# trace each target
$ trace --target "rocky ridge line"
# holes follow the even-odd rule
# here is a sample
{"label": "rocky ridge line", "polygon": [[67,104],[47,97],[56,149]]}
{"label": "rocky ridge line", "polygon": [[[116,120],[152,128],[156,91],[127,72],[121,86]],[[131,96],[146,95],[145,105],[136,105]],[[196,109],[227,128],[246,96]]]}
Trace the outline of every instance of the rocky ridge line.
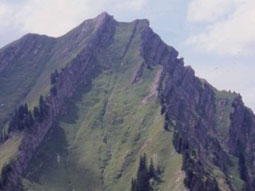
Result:
{"label": "rocky ridge line", "polygon": [[[245,190],[250,191],[254,188],[254,154],[254,138],[255,126],[253,113],[246,108],[241,101],[240,97],[235,101],[233,105],[235,109],[231,116],[231,125],[229,133],[229,144],[227,150],[217,137],[217,131],[215,127],[216,112],[215,89],[206,82],[202,82],[199,78],[195,77],[194,70],[190,67],[185,67],[182,58],[178,58],[178,53],[174,48],[167,46],[148,26],[143,33],[143,42],[141,55],[142,55],[148,68],[158,65],[162,65],[163,69],[160,82],[158,89],[162,107],[162,112],[165,116],[165,129],[173,128],[174,134],[174,144],[176,151],[183,155],[183,169],[186,173],[185,184],[191,191],[196,191],[200,190],[207,191],[227,190],[229,191],[236,190],[234,183],[231,177],[229,166],[233,165],[230,156],[234,156],[239,158],[239,163],[244,160],[243,175],[240,175],[243,180],[248,183]],[[216,167],[224,174],[225,178],[217,178],[213,171]],[[244,148],[242,154],[238,152],[240,145]],[[245,124],[243,121],[250,121]]]}

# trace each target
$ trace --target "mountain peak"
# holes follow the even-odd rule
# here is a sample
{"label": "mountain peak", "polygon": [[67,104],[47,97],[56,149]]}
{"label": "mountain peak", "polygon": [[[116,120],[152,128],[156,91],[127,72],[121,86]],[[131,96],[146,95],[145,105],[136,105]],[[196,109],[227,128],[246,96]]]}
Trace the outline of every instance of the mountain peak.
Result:
{"label": "mountain peak", "polygon": [[112,15],[108,14],[109,13],[105,11],[96,16],[96,18],[100,18],[113,17]]}
{"label": "mountain peak", "polygon": [[110,20],[115,20],[112,18],[114,17],[110,15],[106,12],[103,12],[100,14],[94,19],[96,23],[96,28],[100,27],[101,25]]}

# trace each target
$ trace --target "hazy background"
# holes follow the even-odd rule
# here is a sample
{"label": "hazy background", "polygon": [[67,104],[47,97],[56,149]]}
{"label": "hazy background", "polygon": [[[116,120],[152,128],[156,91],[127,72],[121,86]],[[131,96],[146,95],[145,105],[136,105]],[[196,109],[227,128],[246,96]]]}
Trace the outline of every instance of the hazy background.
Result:
{"label": "hazy background", "polygon": [[204,78],[217,88],[235,91],[241,93],[246,104],[255,110],[255,32],[255,0],[148,0],[41,0],[0,0],[0,47],[1,47],[29,32],[42,34],[46,34],[50,36],[58,36],[62,35],[86,19],[94,17],[104,11],[106,11],[120,21],[131,21],[137,18],[145,18],[149,19],[153,30],[159,34],[166,43],[173,46],[180,52],[180,56],[184,58],[186,65],[191,65],[195,70],[197,76]]}

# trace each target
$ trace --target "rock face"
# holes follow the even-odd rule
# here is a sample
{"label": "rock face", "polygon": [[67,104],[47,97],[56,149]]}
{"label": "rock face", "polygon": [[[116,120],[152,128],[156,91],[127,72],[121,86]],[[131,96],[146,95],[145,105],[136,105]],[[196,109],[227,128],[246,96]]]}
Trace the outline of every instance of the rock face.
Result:
{"label": "rock face", "polygon": [[149,66],[157,64],[163,65],[163,73],[161,77],[161,82],[159,90],[162,107],[164,108],[165,122],[167,126],[171,126],[173,122],[175,123],[174,128],[174,145],[177,151],[183,154],[183,168],[186,172],[186,177],[185,182],[186,186],[192,190],[219,190],[217,180],[211,175],[211,170],[207,161],[211,161],[207,157],[211,152],[215,154],[217,158],[216,162],[220,161],[220,164],[213,164],[220,168],[223,172],[227,169],[224,169],[225,165],[229,162],[228,156],[222,148],[217,140],[212,145],[211,140],[211,135],[214,131],[215,108],[214,93],[212,87],[207,84],[203,84],[199,79],[194,76],[194,71],[189,67],[184,67],[183,60],[177,58],[178,54],[176,50],[165,45],[158,36],[153,33],[149,27],[145,32],[144,37],[144,55],[146,62]]}
{"label": "rock face", "polygon": [[[240,95],[218,91],[206,82],[196,77],[191,67],[185,67],[183,59],[178,57],[178,52],[173,48],[167,45],[152,31],[147,20],[137,20],[131,24],[125,23],[119,23],[105,12],[95,19],[86,21],[76,28],[62,37],[56,39],[44,36],[28,35],[0,50],[0,78],[7,69],[14,59],[20,61],[25,60],[33,54],[37,57],[44,45],[49,43],[46,63],[56,63],[57,68],[62,68],[55,86],[57,95],[47,94],[47,101],[50,109],[47,118],[41,123],[36,123],[32,132],[26,134],[20,146],[18,156],[6,165],[2,171],[0,189],[7,191],[16,190],[20,188],[22,176],[27,176],[27,169],[41,144],[50,135],[49,130],[58,122],[58,117],[66,112],[67,99],[73,98],[80,86],[93,86],[93,82],[102,74],[109,71],[112,77],[109,82],[105,81],[103,86],[105,86],[116,78],[122,72],[127,72],[121,68],[132,64],[132,71],[126,75],[131,80],[126,80],[126,84],[135,87],[144,82],[149,71],[155,70],[159,67],[161,68],[151,82],[150,90],[156,90],[160,104],[163,121],[162,128],[164,135],[173,136],[173,145],[177,153],[182,154],[182,169],[185,173],[184,184],[190,191],[227,191],[240,190],[252,191],[255,186],[254,146],[255,142],[255,118],[252,112],[243,105]],[[149,139],[140,140],[141,132],[137,131],[131,140],[142,146],[137,149],[133,148],[127,151],[125,155],[120,157],[122,162],[120,169],[113,179],[109,180],[112,175],[110,169],[114,154],[113,148],[117,147],[113,137],[120,134],[108,136],[103,129],[103,142],[106,146],[100,147],[99,153],[109,152],[110,157],[104,161],[103,167],[100,167],[101,172],[99,179],[103,190],[118,190],[114,185],[123,184],[122,176],[126,179],[136,175],[127,170],[135,167],[132,161],[138,160],[134,157],[145,151],[148,144],[152,148],[154,137],[146,137]],[[115,94],[108,96],[109,92],[105,90],[103,107],[96,122],[102,124],[102,129],[109,124],[111,128],[118,127],[125,128],[125,118],[113,117],[111,123],[106,120],[113,114],[115,105],[111,99]],[[25,100],[29,102],[34,95],[38,95],[39,87],[45,87],[46,82],[41,82],[46,75],[42,74],[37,80],[39,85],[31,90],[27,87]],[[154,96],[147,95],[143,97],[140,103],[146,105]],[[113,89],[110,85],[109,90],[117,93],[122,91],[121,87],[117,86]],[[54,71],[51,65],[45,65],[45,71]],[[127,33],[128,28],[131,34],[124,38],[122,30]],[[138,123],[146,127],[145,117]],[[157,154],[152,153],[152,159],[158,161]],[[166,170],[162,176],[168,180]],[[129,131],[125,131],[124,135],[128,138]],[[175,186],[174,191],[182,189]],[[16,101],[9,108],[15,107]],[[133,119],[138,114],[132,113]],[[85,157],[76,161],[87,160]],[[154,121],[161,117],[156,115]],[[125,90],[128,96],[128,86]],[[122,140],[122,145],[127,143]],[[160,145],[156,140],[155,145]],[[167,169],[163,164],[162,169]],[[121,64],[115,66],[115,62]],[[127,27],[122,29],[121,25]],[[164,186],[163,190],[168,190]]]}
{"label": "rock face", "polygon": [[233,103],[234,111],[231,115],[231,124],[228,143],[230,148],[230,153],[239,158],[239,165],[241,178],[246,182],[246,190],[250,190],[254,189],[255,184],[254,179],[255,174],[254,169],[254,135],[255,119],[253,114],[251,110],[245,107],[242,101],[240,96],[238,96]]}
{"label": "rock face", "polygon": [[[244,190],[253,190],[254,186],[254,145],[254,116],[251,110],[245,107],[239,95],[236,96],[235,100],[231,103],[234,110],[230,116],[229,139],[224,143],[217,137],[218,131],[214,120],[218,120],[216,114],[216,110],[215,89],[208,84],[203,82],[194,76],[194,71],[189,67],[183,67],[183,60],[177,58],[178,54],[174,49],[168,47],[148,28],[144,33],[144,50],[143,54],[148,66],[155,64],[163,65],[163,73],[159,90],[161,102],[165,115],[166,125],[170,125],[174,121],[174,127],[175,135],[174,144],[177,151],[184,155],[183,167],[186,172],[186,177],[185,182],[186,186],[192,190],[239,190],[233,184],[231,177],[229,164],[233,163],[230,159],[234,157],[238,158],[240,171],[240,177],[245,183]],[[218,167],[225,175],[226,179],[227,187],[221,187],[220,183],[215,177],[211,176],[212,172],[211,164]],[[223,103],[227,103],[219,105],[227,105],[228,101]]]}

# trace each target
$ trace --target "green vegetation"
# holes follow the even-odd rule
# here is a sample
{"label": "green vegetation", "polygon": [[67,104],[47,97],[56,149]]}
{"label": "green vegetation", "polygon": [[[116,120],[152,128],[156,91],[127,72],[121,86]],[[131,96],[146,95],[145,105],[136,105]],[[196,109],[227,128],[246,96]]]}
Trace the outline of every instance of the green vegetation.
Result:
{"label": "green vegetation", "polygon": [[33,110],[33,115],[30,109],[29,111],[27,105],[28,104],[22,105],[17,109],[14,111],[13,115],[10,120],[9,124],[8,133],[18,130],[21,131],[25,129],[31,129],[35,122],[39,122],[41,123],[46,116],[47,116],[49,107],[43,97],[44,96],[40,96],[39,103],[39,107],[35,106]]}
{"label": "green vegetation", "polygon": [[[228,140],[230,124],[230,116],[233,111],[233,109],[232,105],[234,101],[238,94],[225,91],[221,91],[215,90],[215,103],[216,109],[215,124],[215,128],[218,136],[217,136],[220,142],[220,144],[223,148],[227,147],[226,142]],[[242,165],[238,159],[230,154],[228,154],[228,155],[231,160],[231,162],[228,167],[229,169],[227,173],[228,178],[231,183],[236,190],[242,190],[244,187],[244,183],[242,179],[241,180],[240,172]],[[217,176],[217,174],[219,174],[219,170],[218,169],[216,176],[219,180],[218,182],[222,182],[223,177],[225,177],[226,180],[226,175],[221,175]]]}
{"label": "green vegetation", "polygon": [[135,179],[132,179],[131,184],[131,191],[148,191],[153,190],[153,185],[151,184],[155,182],[154,181],[158,182],[160,181],[158,177],[157,176],[160,172],[160,170],[156,171],[158,172],[156,173],[154,165],[152,159],[149,167],[147,167],[147,161],[146,154],[144,154],[144,155],[140,157],[139,166],[137,171],[137,175]]}
{"label": "green vegetation", "polygon": [[216,124],[215,124],[218,134],[222,139],[220,140],[225,141],[228,136],[230,124],[230,115],[233,111],[233,109],[232,104],[237,95],[237,94],[224,91],[222,91],[214,90],[215,94],[216,112],[216,116],[215,120]]}
{"label": "green vegetation", "polygon": [[[26,120],[16,120],[18,119],[15,115],[15,111],[18,106],[24,106],[26,102],[29,111],[28,116],[30,122],[32,122],[31,115],[41,121],[45,111],[41,113],[40,109],[38,106],[38,100],[41,95],[46,96],[50,93],[57,96],[57,93],[55,87],[51,87],[51,76],[52,72],[63,68],[74,59],[79,52],[85,47],[87,42],[92,36],[95,25],[92,19],[86,22],[86,24],[90,29],[83,33],[82,40],[80,41],[74,47],[73,40],[73,36],[76,35],[78,28],[63,36],[57,40],[52,38],[41,35],[34,35],[30,34],[13,43],[6,48],[0,50],[4,51],[7,56],[15,55],[12,60],[10,60],[8,65],[0,73],[0,122],[1,140],[5,140],[8,133],[9,121],[13,121],[14,117],[15,125],[11,123],[11,129],[15,129],[19,127],[22,129]],[[8,139],[8,144],[10,148],[18,148],[21,141],[13,141],[12,137]],[[12,157],[4,157],[3,160],[5,164],[9,164]],[[0,155],[8,156],[5,149],[0,149]],[[62,47],[67,47],[68,51],[62,49]],[[54,78],[57,79],[56,72]],[[0,172],[3,170],[0,167]],[[23,50],[21,51],[15,51],[17,50]],[[17,153],[13,153],[15,156]],[[31,126],[27,124],[26,126]]]}
{"label": "green vegetation", "polygon": [[36,190],[52,190],[57,191],[74,190],[78,191],[86,189],[95,191],[98,190],[130,190],[131,186],[130,183],[132,179],[136,174],[139,157],[142,153],[146,153],[147,157],[153,159],[154,165],[159,167],[162,172],[160,175],[161,182],[155,186],[155,190],[173,190],[177,191],[184,188],[183,182],[184,176],[181,170],[182,160],[181,156],[176,153],[172,145],[172,132],[164,130],[163,126],[164,122],[164,117],[160,115],[161,107],[156,95],[146,98],[152,91],[152,86],[157,74],[160,70],[160,66],[153,68],[150,70],[146,68],[140,81],[132,85],[132,77],[137,69],[143,61],[139,54],[140,34],[142,29],[143,21],[137,27],[137,32],[125,57],[121,60],[120,55],[135,25],[122,23],[116,28],[113,44],[97,58],[98,66],[108,68],[96,77],[90,84],[85,86],[81,85],[74,96],[66,102],[66,111],[57,121],[52,131],[44,141],[32,161],[26,173],[26,178],[22,181],[25,190],[29,191]]}
{"label": "green vegetation", "polygon": [[[0,74],[0,90],[1,88],[0,97],[0,105],[1,103],[0,112],[0,122],[1,128],[9,115],[9,113],[13,111],[19,105],[26,103],[30,106],[30,100],[25,100],[30,91],[31,91],[37,82],[38,77],[43,70],[49,58],[48,52],[51,50],[54,43],[51,39],[45,39],[43,36],[37,39],[37,44],[34,44],[34,52],[37,46],[42,47],[34,54],[32,50],[28,49],[28,52],[25,51],[21,53],[25,54],[20,60],[19,58],[21,55],[15,57],[9,64]],[[38,101],[39,96],[33,97],[33,101]],[[20,43],[25,40],[21,39]],[[24,46],[23,49],[27,49]]]}
{"label": "green vegetation", "polygon": [[55,84],[56,83],[59,76],[59,74],[57,70],[56,70],[51,74],[50,78],[51,82],[51,84]]}
{"label": "green vegetation", "polygon": [[[139,76],[135,82],[133,80],[144,61],[140,54],[141,38],[146,22],[141,21],[129,23],[118,23],[111,43],[108,48],[95,50],[95,74],[93,79],[84,75],[85,84],[80,84],[72,97],[65,100],[65,107],[35,154],[21,182],[24,191],[46,191],[81,191],[85,190],[101,191],[130,190],[135,191],[164,190],[179,191],[191,186],[195,182],[201,183],[198,187],[203,188],[209,186],[215,190],[221,189],[227,191],[229,182],[239,191],[243,186],[243,180],[246,173],[243,153],[239,153],[239,159],[228,154],[230,163],[225,174],[213,161],[217,158],[217,148],[224,148],[228,135],[230,123],[229,117],[232,111],[232,103],[237,95],[215,90],[215,106],[216,110],[215,125],[215,130],[208,135],[208,143],[206,147],[209,154],[205,161],[200,160],[198,149],[191,148],[189,142],[192,138],[172,128],[177,124],[167,109],[167,102],[166,98],[159,99],[157,93],[158,77],[162,71],[162,66],[151,66],[143,67],[142,76]],[[16,158],[24,135],[35,123],[41,123],[48,115],[49,107],[44,98],[49,95],[58,96],[57,88],[62,76],[61,72],[68,63],[72,62],[83,49],[88,41],[93,38],[95,23],[92,19],[85,24],[57,40],[51,39],[44,43],[40,41],[30,48],[38,50],[21,60],[13,60],[0,75],[0,87],[3,91],[0,95],[0,113],[0,123],[7,125],[5,117],[10,111],[14,110],[9,119],[9,133],[13,134],[4,144],[0,145],[0,169],[5,175],[10,169],[9,164]],[[180,103],[179,109],[181,113],[184,109],[184,104]],[[148,168],[146,157],[152,160]],[[244,125],[250,122],[248,117]],[[76,43],[72,40],[77,37]],[[16,105],[21,106],[15,110]],[[205,86],[205,81],[201,86]]]}
{"label": "green vegetation", "polygon": [[24,136],[24,134],[20,132],[17,132],[6,142],[5,143],[0,145],[0,169],[2,169],[4,165],[10,164],[8,163],[17,156],[18,152],[19,146]]}
{"label": "green vegetation", "polygon": [[13,115],[10,121],[8,130],[9,134],[11,131],[18,130],[22,130],[26,127],[29,128],[33,125],[34,121],[31,111],[28,110],[27,104],[23,105],[22,105],[17,109],[15,110]]}

